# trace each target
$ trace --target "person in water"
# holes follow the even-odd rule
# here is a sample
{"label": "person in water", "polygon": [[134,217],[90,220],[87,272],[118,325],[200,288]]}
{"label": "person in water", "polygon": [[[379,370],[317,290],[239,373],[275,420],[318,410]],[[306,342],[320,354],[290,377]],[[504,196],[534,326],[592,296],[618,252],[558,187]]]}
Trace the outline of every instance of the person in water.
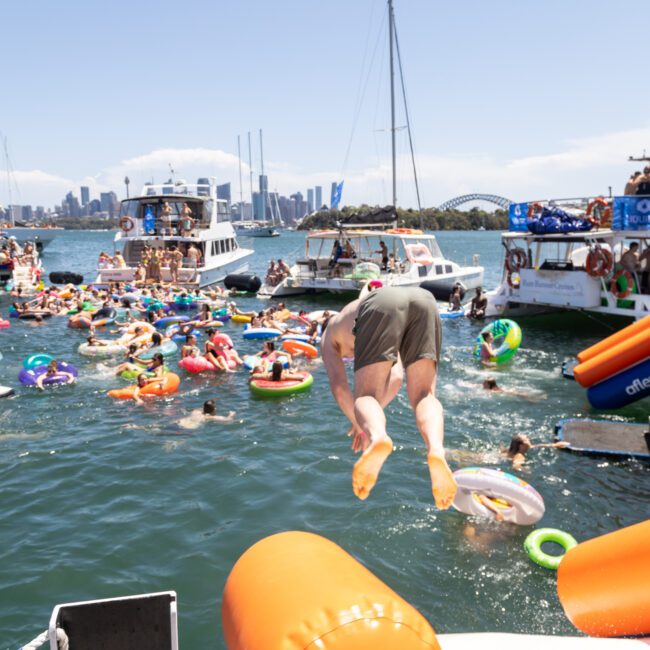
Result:
{"label": "person in water", "polygon": [[[401,386],[404,368],[406,373],[408,397],[415,416],[416,424],[427,446],[427,462],[436,506],[441,509],[449,509],[458,488],[446,461],[443,445],[444,429],[444,410],[435,395],[438,364],[441,348],[441,326],[436,301],[429,291],[415,287],[381,287],[364,294],[326,322],[322,338],[321,349],[332,392],[341,410],[351,422],[352,450],[363,453],[353,468],[352,481],[355,496],[366,500],[374,486],[383,464],[393,450],[393,443],[387,433],[384,409],[397,394]],[[354,393],[350,390],[343,358],[354,357]]]}
{"label": "person in water", "polygon": [[115,370],[115,374],[119,375],[124,372],[153,373],[153,380],[157,379],[161,379],[165,372],[164,363],[164,356],[160,353],[155,353],[150,361],[141,360],[136,356],[137,352],[133,351],[133,345],[129,347],[127,361],[119,365]]}
{"label": "person in water", "polygon": [[494,337],[491,332],[484,332],[481,334],[482,340],[479,356],[481,363],[488,366],[495,365],[495,361],[490,360],[496,356],[496,352],[492,346],[492,342],[494,341]]}
{"label": "person in water", "polygon": [[190,333],[186,335],[186,340],[185,344],[181,347],[181,358],[193,357],[195,358],[200,355],[200,351],[197,345],[196,335]]}
{"label": "person in water", "polygon": [[61,383],[69,384],[74,383],[75,379],[74,375],[69,372],[58,369],[58,364],[56,360],[52,360],[48,364],[46,372],[39,375],[36,380],[36,385],[40,390],[44,390],[44,383],[46,379],[62,378],[66,380]]}
{"label": "person in water", "polygon": [[470,318],[482,319],[484,318],[488,303],[487,298],[484,293],[481,287],[477,287],[476,290],[475,295],[470,304]]}
{"label": "person in water", "polygon": [[540,391],[536,392],[528,392],[510,388],[504,388],[498,385],[496,379],[491,376],[485,379],[482,384],[483,389],[489,392],[497,393],[519,397],[532,402],[537,402],[546,399],[546,394]]}
{"label": "person in water", "polygon": [[236,415],[236,411],[229,411],[227,416],[217,415],[217,409],[215,400],[206,400],[201,409],[195,409],[187,416],[178,421],[179,426],[186,429],[197,429],[202,423],[207,422],[232,423]]}
{"label": "person in water", "polygon": [[545,447],[549,448],[563,448],[569,446],[569,442],[565,441],[561,441],[550,443],[533,444],[527,435],[523,434],[516,434],[511,440],[509,447],[505,453],[508,458],[512,460],[512,465],[514,469],[520,468],[525,462],[525,455],[528,450],[532,449]]}

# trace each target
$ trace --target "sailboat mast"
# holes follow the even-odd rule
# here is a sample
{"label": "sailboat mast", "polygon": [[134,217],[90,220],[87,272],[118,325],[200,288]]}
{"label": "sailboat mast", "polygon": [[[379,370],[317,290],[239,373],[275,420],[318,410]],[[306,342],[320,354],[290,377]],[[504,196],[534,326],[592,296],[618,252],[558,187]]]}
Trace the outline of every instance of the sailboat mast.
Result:
{"label": "sailboat mast", "polygon": [[396,159],[395,114],[394,72],[393,47],[393,35],[394,29],[393,25],[394,17],[392,0],[388,0],[389,24],[389,41],[390,63],[390,83],[391,105],[391,135],[392,157],[392,205],[397,208],[396,187]]}
{"label": "sailboat mast", "polygon": [[10,224],[12,227],[15,226],[14,215],[14,211],[12,203],[11,185],[12,179],[11,180],[10,163],[8,149],[7,137],[5,136],[3,139],[3,144],[7,178],[8,192],[9,202],[8,207],[10,218]]}
{"label": "sailboat mast", "polygon": [[249,169],[250,171],[249,175],[250,185],[251,207],[251,220],[253,221],[255,220],[253,201],[253,176],[252,159],[251,138],[251,134],[249,130],[248,135],[248,142],[249,164]]}
{"label": "sailboat mast", "polygon": [[241,151],[241,146],[240,137],[238,134],[238,150],[239,172],[240,208],[240,220],[244,220],[243,207],[243,191],[242,174]]}
{"label": "sailboat mast", "polygon": [[262,194],[262,204],[264,213],[263,216],[263,221],[266,221],[266,216],[267,200],[268,194],[264,174],[263,151],[263,142],[262,129],[259,129],[260,147],[260,156],[261,172],[260,180],[261,182],[260,191]]}

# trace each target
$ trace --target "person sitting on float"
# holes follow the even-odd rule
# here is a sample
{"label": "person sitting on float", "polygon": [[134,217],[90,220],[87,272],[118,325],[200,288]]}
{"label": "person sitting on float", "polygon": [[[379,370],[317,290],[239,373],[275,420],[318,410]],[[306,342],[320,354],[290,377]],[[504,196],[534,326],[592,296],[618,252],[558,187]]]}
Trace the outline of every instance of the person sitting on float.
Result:
{"label": "person sitting on float", "polygon": [[274,361],[270,372],[256,372],[251,375],[250,379],[268,380],[273,382],[288,381],[301,381],[305,378],[302,374],[294,372],[289,369],[284,370],[282,362],[278,361]]}
{"label": "person sitting on float", "polygon": [[44,382],[46,379],[61,378],[65,378],[65,384],[69,384],[74,383],[75,379],[74,375],[72,373],[61,370],[58,369],[58,364],[56,360],[53,360],[48,363],[47,371],[39,375],[36,380],[36,385],[40,390],[44,390]]}

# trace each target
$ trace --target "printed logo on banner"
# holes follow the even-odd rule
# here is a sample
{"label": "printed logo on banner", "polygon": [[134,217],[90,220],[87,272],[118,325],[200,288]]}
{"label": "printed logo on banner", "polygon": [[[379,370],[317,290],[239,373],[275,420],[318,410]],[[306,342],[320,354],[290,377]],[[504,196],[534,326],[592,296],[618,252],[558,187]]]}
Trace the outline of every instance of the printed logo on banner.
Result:
{"label": "printed logo on banner", "polygon": [[509,208],[509,230],[517,232],[525,232],[528,230],[527,223],[527,217],[528,203],[512,203]]}
{"label": "printed logo on banner", "polygon": [[645,198],[627,197],[616,197],[614,200],[614,214],[612,226],[614,230],[650,230],[650,199]]}

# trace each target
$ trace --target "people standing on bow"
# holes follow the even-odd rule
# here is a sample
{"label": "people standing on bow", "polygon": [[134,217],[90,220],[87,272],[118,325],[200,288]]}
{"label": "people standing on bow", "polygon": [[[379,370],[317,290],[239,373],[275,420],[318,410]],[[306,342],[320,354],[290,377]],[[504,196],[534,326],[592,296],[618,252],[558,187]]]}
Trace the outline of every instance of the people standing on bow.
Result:
{"label": "people standing on bow", "polygon": [[169,235],[173,235],[172,222],[172,208],[168,201],[164,201],[161,211],[162,232],[162,236]]}

